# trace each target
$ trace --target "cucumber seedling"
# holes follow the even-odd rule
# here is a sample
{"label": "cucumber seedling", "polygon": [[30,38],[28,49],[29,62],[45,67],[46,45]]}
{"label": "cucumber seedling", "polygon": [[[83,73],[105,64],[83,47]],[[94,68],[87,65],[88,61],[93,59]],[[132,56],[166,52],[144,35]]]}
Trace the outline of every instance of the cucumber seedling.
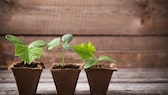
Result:
{"label": "cucumber seedling", "polygon": [[30,65],[36,58],[40,58],[42,54],[43,48],[44,45],[45,47],[46,43],[42,40],[38,40],[34,41],[28,45],[24,43],[21,39],[13,35],[6,35],[5,38],[15,45],[15,56],[19,56],[17,57],[21,58],[22,62],[23,60],[25,65],[26,64]]}
{"label": "cucumber seedling", "polygon": [[65,64],[64,60],[65,54],[65,50],[72,50],[71,46],[67,43],[71,42],[72,38],[73,40],[73,35],[71,34],[66,34],[64,35],[60,38],[56,38],[52,40],[47,44],[48,48],[48,50],[50,50],[57,46],[62,46],[62,55],[61,57],[62,61],[62,65],[61,63],[63,69]]}
{"label": "cucumber seedling", "polygon": [[84,69],[90,68],[95,65],[99,66],[98,65],[101,60],[102,61],[106,61],[114,63],[115,63],[117,62],[113,59],[107,56],[103,55],[98,58],[96,57],[94,53],[96,52],[96,49],[94,45],[90,42],[88,44],[84,43],[80,44],[81,45],[76,45],[72,46],[73,50],[79,55],[80,55],[80,56],[84,62]]}

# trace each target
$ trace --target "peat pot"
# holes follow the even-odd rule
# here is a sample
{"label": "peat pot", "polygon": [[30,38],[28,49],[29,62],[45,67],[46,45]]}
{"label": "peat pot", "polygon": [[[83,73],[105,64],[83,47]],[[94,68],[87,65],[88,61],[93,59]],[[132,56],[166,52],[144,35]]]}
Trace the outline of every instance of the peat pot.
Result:
{"label": "peat pot", "polygon": [[80,66],[81,65],[71,64],[66,64],[63,69],[62,66],[59,64],[54,63],[51,67],[50,70],[52,74],[56,87],[56,88],[58,95],[74,95],[76,86],[80,71],[81,71]]}
{"label": "peat pot", "polygon": [[[22,63],[16,63],[10,66],[11,71],[12,70],[14,77],[16,81],[17,86],[19,94],[20,95],[35,95],[36,93],[37,88],[39,80],[42,70],[44,66],[41,63],[37,65],[35,65],[28,67],[22,67],[22,65],[17,65]],[[34,64],[36,64],[35,62]]]}
{"label": "peat pot", "polygon": [[88,68],[90,69],[85,69],[85,70],[87,77],[90,89],[90,95],[106,95],[108,88],[113,72],[114,71],[118,70],[116,69],[118,68],[110,67],[110,66],[106,68],[106,66],[104,69],[104,66],[97,66],[99,67]]}

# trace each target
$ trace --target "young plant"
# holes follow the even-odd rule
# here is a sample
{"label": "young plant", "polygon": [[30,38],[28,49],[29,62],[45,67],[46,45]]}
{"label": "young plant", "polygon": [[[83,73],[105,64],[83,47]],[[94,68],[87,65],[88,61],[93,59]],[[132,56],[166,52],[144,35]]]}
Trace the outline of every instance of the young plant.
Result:
{"label": "young plant", "polygon": [[41,48],[47,44],[42,40],[38,40],[34,41],[28,45],[25,44],[22,40],[15,36],[11,35],[6,35],[5,38],[15,45],[15,56],[16,56],[20,57],[23,62],[24,60],[24,64],[26,64],[30,65],[36,58],[40,58],[42,54],[43,48]]}
{"label": "young plant", "polygon": [[63,38],[56,38],[52,40],[47,44],[48,48],[48,50],[50,50],[57,46],[61,46],[60,45],[63,47],[62,50],[62,65],[61,63],[63,69],[65,64],[64,60],[65,54],[65,50],[72,50],[71,46],[68,44],[73,38],[73,35],[71,34],[66,34],[61,37]]}
{"label": "young plant", "polygon": [[99,66],[98,65],[101,60],[102,61],[106,61],[115,63],[116,61],[113,59],[107,56],[103,55],[98,58],[93,54],[96,52],[96,49],[94,45],[90,42],[88,44],[84,43],[83,43],[79,45],[72,46],[73,50],[78,54],[80,55],[83,60],[85,64],[84,65],[84,69],[90,68],[91,67],[95,65]]}

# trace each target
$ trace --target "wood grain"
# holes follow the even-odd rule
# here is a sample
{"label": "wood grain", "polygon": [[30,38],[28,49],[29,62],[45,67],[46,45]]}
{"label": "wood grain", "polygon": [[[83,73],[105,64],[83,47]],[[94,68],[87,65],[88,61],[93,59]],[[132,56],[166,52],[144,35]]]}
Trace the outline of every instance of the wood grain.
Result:
{"label": "wood grain", "polygon": [[[167,95],[168,93],[168,76],[167,69],[120,69],[116,72],[114,72],[111,80],[107,94],[108,95]],[[7,70],[1,70],[0,73],[0,94],[3,95],[7,95],[5,94],[12,95],[17,94],[17,89],[14,78],[11,71]],[[39,84],[37,90],[37,95],[57,95],[56,92],[55,86],[50,72],[48,69],[45,69],[42,73]],[[77,85],[75,95],[89,95],[89,86],[87,80],[86,75],[84,71],[83,70],[80,74]]]}
{"label": "wood grain", "polygon": [[[74,38],[70,44],[72,45],[81,44],[82,42],[86,43],[91,42],[97,47],[97,50],[102,51],[102,50],[106,51],[117,52],[125,52],[129,51],[136,52],[148,52],[152,51],[161,52],[166,52],[168,49],[168,38],[167,36],[163,37],[152,37],[148,36],[138,37],[137,36],[133,37],[122,36],[117,37],[113,36],[74,36]],[[59,37],[61,36],[16,36],[20,38],[21,38],[24,42],[28,44],[35,40],[43,40],[47,42],[48,42],[55,38]],[[4,36],[2,36],[0,37],[1,45],[1,50],[10,50],[12,49],[8,49],[12,47],[10,42],[6,40]],[[60,48],[56,49],[59,50],[60,50]]]}
{"label": "wood grain", "polygon": [[113,1],[105,0],[102,1],[98,0],[91,0],[93,1],[85,0],[64,0],[60,1],[56,0],[50,0],[46,2],[38,0],[34,1],[35,0],[13,0],[10,2],[4,4],[2,1],[8,1],[6,0],[2,0],[1,2],[3,6],[2,6],[0,14],[2,15],[0,18],[1,22],[0,23],[0,28],[1,26],[0,33],[1,35],[5,34],[30,35],[61,35],[67,33],[72,33],[78,35],[168,35],[168,24],[167,15],[168,11],[167,10],[168,2],[163,0],[126,0],[128,1],[120,0],[111,0]]}
{"label": "wood grain", "polygon": [[[36,39],[42,39],[48,42],[55,37],[61,36],[66,33],[72,33],[75,37],[71,44],[78,44],[82,42],[87,42],[91,41],[97,47],[97,51],[96,55],[98,56],[102,54],[112,57],[118,61],[117,66],[127,68],[167,68],[168,58],[168,0],[102,0],[49,0],[45,1],[37,0],[0,0],[0,68],[5,68],[10,65],[13,61],[17,61],[19,59],[14,56],[14,48],[9,42],[4,39],[4,34],[13,34],[18,36],[22,38],[26,43],[30,43],[32,41]],[[60,62],[61,49],[59,48],[50,51],[44,50],[43,56],[41,60],[45,63],[47,68],[54,62]],[[82,62],[80,58],[75,54],[71,52],[67,52],[66,57],[65,55],[66,62],[72,62],[76,63],[78,62]]]}
{"label": "wood grain", "polygon": [[[146,67],[164,68],[168,67],[167,63],[168,61],[167,59],[168,55],[168,41],[167,43],[168,38],[166,37],[116,37],[95,37],[89,36],[91,37],[85,37],[75,36],[73,41],[70,44],[72,45],[79,44],[83,42],[87,42],[91,41],[97,48],[96,56],[105,55],[107,55],[117,60],[117,65],[120,67],[126,67],[130,68],[131,67],[135,67],[139,68]],[[0,56],[2,59],[1,64],[8,65],[10,65],[13,61],[17,61],[19,59],[15,57],[14,56],[14,46],[2,37],[0,37],[1,41],[0,46],[1,44],[0,54],[2,55]],[[43,55],[40,61],[44,62],[47,68],[49,68],[53,62],[61,62],[61,47],[58,47],[53,50],[49,51],[45,48]],[[82,61],[80,57],[78,55],[71,51],[67,51],[65,57],[65,62],[70,63],[81,63]],[[54,38],[54,36],[45,37],[41,36],[17,36],[23,39],[26,43],[30,43],[34,40],[41,39],[47,42],[48,42]]]}

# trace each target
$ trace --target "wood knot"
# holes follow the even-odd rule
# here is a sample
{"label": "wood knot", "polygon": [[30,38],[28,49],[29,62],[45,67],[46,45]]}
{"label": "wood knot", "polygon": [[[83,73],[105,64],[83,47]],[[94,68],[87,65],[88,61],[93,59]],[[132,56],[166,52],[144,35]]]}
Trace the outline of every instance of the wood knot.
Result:
{"label": "wood knot", "polygon": [[142,6],[143,7],[144,7],[148,6],[149,2],[149,0],[136,0],[138,4]]}
{"label": "wood knot", "polygon": [[150,0],[136,0],[138,4],[142,10],[141,23],[142,24],[148,23],[148,22],[152,20],[152,16],[153,10],[154,9],[152,5],[151,4]]}
{"label": "wood knot", "polygon": [[13,0],[2,0],[4,3],[10,5],[14,5],[15,1]]}

